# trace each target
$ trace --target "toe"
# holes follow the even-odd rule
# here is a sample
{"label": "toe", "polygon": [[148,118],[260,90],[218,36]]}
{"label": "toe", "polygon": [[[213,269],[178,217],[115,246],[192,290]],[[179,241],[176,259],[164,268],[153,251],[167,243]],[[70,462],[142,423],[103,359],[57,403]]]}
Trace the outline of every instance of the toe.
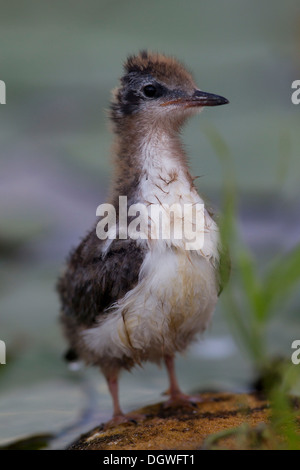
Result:
{"label": "toe", "polygon": [[196,408],[198,403],[202,402],[203,401],[201,397],[199,396],[191,396],[181,393],[174,396],[173,396],[163,404],[164,409],[165,408],[179,408],[181,407]]}
{"label": "toe", "polygon": [[121,414],[113,416],[113,418],[104,424],[104,430],[107,430],[118,426],[123,424],[128,425],[137,425],[139,421],[140,422],[145,419],[145,415],[134,413],[131,413],[127,414]]}

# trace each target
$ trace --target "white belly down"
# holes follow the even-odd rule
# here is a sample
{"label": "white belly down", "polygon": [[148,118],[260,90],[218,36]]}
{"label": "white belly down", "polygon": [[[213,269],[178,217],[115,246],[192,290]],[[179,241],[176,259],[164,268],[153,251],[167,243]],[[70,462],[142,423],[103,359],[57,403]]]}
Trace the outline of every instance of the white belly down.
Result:
{"label": "white belly down", "polygon": [[215,269],[208,259],[194,252],[182,250],[163,249],[156,252],[150,251],[147,255],[142,267],[140,279],[137,285],[107,311],[101,318],[97,326],[83,331],[83,339],[87,348],[100,358],[118,358],[129,357],[138,362],[144,360],[159,362],[165,354],[173,354],[178,351],[183,351],[197,334],[205,330],[211,317],[217,301],[217,290]]}

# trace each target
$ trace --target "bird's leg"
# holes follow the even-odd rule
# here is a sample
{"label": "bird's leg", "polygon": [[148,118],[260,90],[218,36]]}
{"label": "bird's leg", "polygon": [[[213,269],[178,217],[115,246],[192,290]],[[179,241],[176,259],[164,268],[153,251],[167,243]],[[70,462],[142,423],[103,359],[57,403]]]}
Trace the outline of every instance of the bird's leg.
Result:
{"label": "bird's leg", "polygon": [[120,406],[119,398],[118,385],[118,373],[114,372],[116,373],[105,374],[109,391],[112,398],[113,406],[113,415],[112,419],[105,424],[104,428],[107,429],[123,423],[131,423],[135,424],[146,417],[144,415],[131,413],[125,415],[122,410]]}
{"label": "bird's leg", "polygon": [[171,398],[175,398],[181,395],[182,395],[182,393],[179,387],[175,371],[174,356],[172,356],[166,355],[164,359],[165,359],[165,364],[167,369],[169,380],[170,387],[169,388],[169,393],[171,397]]}
{"label": "bird's leg", "polygon": [[111,395],[113,404],[113,418],[117,418],[124,415],[121,409],[119,400],[118,385],[118,374],[112,374],[114,375],[110,375],[106,376],[107,383],[109,391]]}
{"label": "bird's leg", "polygon": [[164,407],[179,406],[189,404],[194,405],[198,402],[202,401],[200,397],[196,396],[190,396],[182,392],[178,384],[175,371],[174,356],[166,355],[164,358],[166,367],[168,374],[170,387],[168,393],[170,395],[170,399],[164,404]]}

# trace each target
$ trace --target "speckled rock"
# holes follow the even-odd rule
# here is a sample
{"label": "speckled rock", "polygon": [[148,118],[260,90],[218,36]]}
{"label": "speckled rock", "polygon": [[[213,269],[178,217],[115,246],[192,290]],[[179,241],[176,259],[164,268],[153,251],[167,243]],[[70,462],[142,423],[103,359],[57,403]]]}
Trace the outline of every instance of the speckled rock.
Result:
{"label": "speckled rock", "polygon": [[146,415],[145,420],[137,424],[122,424],[110,429],[105,430],[103,424],[81,437],[68,448],[72,450],[168,450],[172,449],[189,450],[208,448],[256,448],[273,448],[273,438],[269,432],[268,424],[269,407],[266,401],[253,394],[206,393],[202,395],[203,400],[194,407],[164,409],[161,403],[136,410],[137,413],[142,413]]}

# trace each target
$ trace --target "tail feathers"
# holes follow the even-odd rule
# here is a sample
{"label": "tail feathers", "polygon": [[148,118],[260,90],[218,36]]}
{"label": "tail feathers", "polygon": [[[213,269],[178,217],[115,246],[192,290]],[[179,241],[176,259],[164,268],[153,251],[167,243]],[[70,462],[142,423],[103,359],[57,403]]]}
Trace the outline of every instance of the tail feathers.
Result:
{"label": "tail feathers", "polygon": [[74,349],[70,348],[71,349],[68,349],[64,355],[64,359],[68,362],[68,366],[71,371],[76,371],[82,368],[82,363],[77,353]]}
{"label": "tail feathers", "polygon": [[74,349],[70,348],[71,349],[68,349],[64,355],[64,359],[68,362],[75,362],[79,360],[78,354],[77,353]]}

